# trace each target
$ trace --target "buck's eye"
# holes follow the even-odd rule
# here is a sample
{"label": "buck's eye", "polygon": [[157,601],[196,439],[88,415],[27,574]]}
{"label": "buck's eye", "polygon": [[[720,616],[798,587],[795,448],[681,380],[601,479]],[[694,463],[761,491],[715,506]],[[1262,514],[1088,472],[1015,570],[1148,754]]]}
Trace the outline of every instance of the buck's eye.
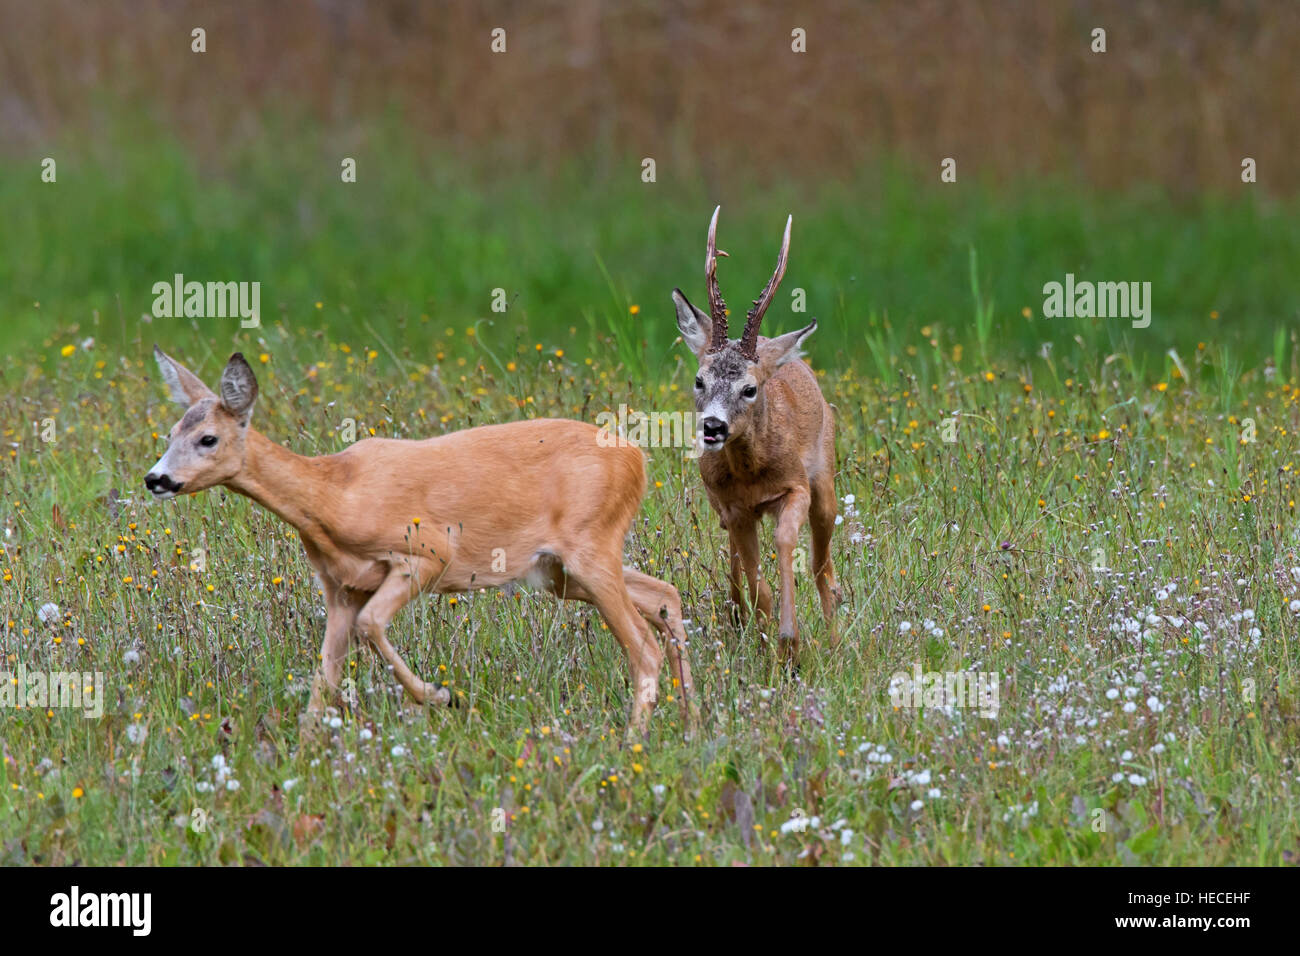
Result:
{"label": "buck's eye", "polygon": [[747,385],[742,392],[743,396],[748,399],[752,399],[756,397],[757,393],[757,388],[753,385]]}
{"label": "buck's eye", "polygon": [[218,437],[215,435],[205,435],[199,440],[199,444],[204,447],[211,447],[216,445],[218,441]]}
{"label": "buck's eye", "polygon": [[705,386],[702,377],[697,377],[695,381],[695,388],[698,390],[703,390]]}

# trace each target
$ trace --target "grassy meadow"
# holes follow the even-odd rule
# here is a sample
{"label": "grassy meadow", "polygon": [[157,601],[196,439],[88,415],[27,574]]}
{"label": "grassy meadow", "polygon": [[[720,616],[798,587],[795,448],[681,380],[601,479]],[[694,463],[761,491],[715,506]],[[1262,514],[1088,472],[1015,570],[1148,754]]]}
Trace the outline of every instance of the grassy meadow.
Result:
{"label": "grassy meadow", "polygon": [[[0,861],[7,863],[1283,864],[1299,853],[1300,542],[1296,522],[1300,380],[1294,339],[1300,222],[1294,202],[1090,193],[1053,184],[945,186],[882,164],[841,185],[641,184],[636,166],[493,178],[389,148],[360,163],[357,185],[338,183],[337,149],[305,139],[294,155],[236,157],[214,169],[154,136],[149,149],[61,164],[56,185],[9,158],[0,177],[1,429],[0,669],[101,672],[105,714],[25,707],[0,711]],[[722,292],[742,309],[769,275],[785,212],[796,216],[790,270],[765,329],[793,329],[789,290],[802,287],[821,326],[808,351],[837,415],[841,517],[833,551],[845,595],[839,647],[827,647],[810,578],[800,585],[801,669],[789,676],[727,612],[725,537],[681,448],[650,449],[650,489],[627,545],[628,561],[682,590],[703,727],[687,741],[666,678],[648,739],[623,744],[629,690],[622,653],[593,610],[526,591],[421,599],[400,615],[388,634],[418,674],[447,683],[457,707],[412,709],[376,658],[358,649],[346,665],[358,695],[314,742],[299,731],[324,626],[323,603],[293,529],[220,489],[163,504],[144,500],[142,480],[176,418],[149,354],[155,342],[213,383],[230,351],[243,350],[260,378],[254,426],[302,454],[338,451],[345,417],[364,434],[421,438],[484,423],[550,415],[588,419],[624,404],[656,413],[688,410],[695,361],[677,339],[668,292],[678,284],[699,304],[705,225],[721,200]],[[1067,274],[1154,283],[1154,322],[1042,318],[1042,286]],[[147,318],[153,282],[261,280],[264,321]],[[911,670],[999,674],[1000,712],[894,706],[891,676]],[[768,580],[777,580],[769,525],[763,536]],[[493,289],[506,289],[509,312],[491,312]]]}

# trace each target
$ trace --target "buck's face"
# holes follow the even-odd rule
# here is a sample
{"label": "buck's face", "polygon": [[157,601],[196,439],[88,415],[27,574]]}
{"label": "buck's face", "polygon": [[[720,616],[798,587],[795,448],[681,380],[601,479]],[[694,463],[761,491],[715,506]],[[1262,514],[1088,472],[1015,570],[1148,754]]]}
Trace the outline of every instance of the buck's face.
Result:
{"label": "buck's face", "polygon": [[761,364],[745,357],[736,346],[730,344],[720,352],[702,354],[694,385],[694,396],[699,426],[700,439],[706,451],[717,451],[730,439],[741,437],[749,432],[756,408],[762,401],[763,387],[767,376]]}
{"label": "buck's face", "polygon": [[765,382],[782,365],[798,357],[801,343],[817,329],[815,320],[806,328],[771,339],[761,339],[758,328],[784,275],[788,258],[792,220],[788,217],[775,271],[747,316],[744,331],[739,341],[728,338],[727,310],[716,280],[717,257],[727,255],[715,247],[719,209],[715,209],[708,231],[705,268],[710,313],[705,313],[692,305],[678,288],[673,291],[678,330],[700,362],[694,385],[695,406],[700,417],[699,438],[704,451],[719,451],[728,441],[744,437],[753,430],[754,422],[763,416]]}
{"label": "buck's face", "polygon": [[728,341],[720,348],[715,348],[709,317],[691,304],[678,289],[672,295],[677,308],[677,323],[684,340],[700,361],[694,384],[694,399],[699,421],[699,438],[705,452],[718,451],[728,442],[747,436],[763,413],[765,383],[780,366],[799,357],[801,344],[817,329],[815,321],[805,328],[771,339],[761,339],[756,342],[753,356],[746,354],[743,341]]}
{"label": "buck's face", "polygon": [[239,353],[232,356],[223,372],[218,394],[209,389],[186,368],[155,348],[155,356],[173,400],[187,409],[184,415],[170,430],[167,451],[144,478],[146,486],[155,499],[167,499],[182,493],[193,493],[230,480],[242,470],[249,419],[258,388],[251,369]]}

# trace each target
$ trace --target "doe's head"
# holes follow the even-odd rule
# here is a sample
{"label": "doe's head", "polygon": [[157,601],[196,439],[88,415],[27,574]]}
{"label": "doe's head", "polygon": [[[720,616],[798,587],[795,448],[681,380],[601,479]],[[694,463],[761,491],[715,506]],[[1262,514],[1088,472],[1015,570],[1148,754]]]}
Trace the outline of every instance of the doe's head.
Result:
{"label": "doe's head", "polygon": [[781,366],[799,357],[801,344],[818,328],[815,318],[807,327],[770,339],[759,337],[759,326],[786,271],[793,217],[788,217],[775,271],[749,311],[741,338],[729,340],[726,306],[719,289],[716,274],[718,257],[728,255],[715,247],[719,207],[714,210],[708,233],[706,257],[706,278],[709,307],[708,315],[693,305],[678,288],[673,291],[678,327],[684,341],[700,360],[694,387],[694,396],[704,451],[718,451],[730,440],[747,434],[758,410],[762,408],[765,381]]}
{"label": "doe's head", "polygon": [[172,400],[187,410],[170,431],[167,450],[145,477],[145,484],[155,499],[167,499],[181,493],[193,493],[230,480],[242,470],[248,426],[258,387],[253,371],[240,352],[233,354],[223,371],[217,393],[211,390],[189,370],[155,346],[154,355]]}

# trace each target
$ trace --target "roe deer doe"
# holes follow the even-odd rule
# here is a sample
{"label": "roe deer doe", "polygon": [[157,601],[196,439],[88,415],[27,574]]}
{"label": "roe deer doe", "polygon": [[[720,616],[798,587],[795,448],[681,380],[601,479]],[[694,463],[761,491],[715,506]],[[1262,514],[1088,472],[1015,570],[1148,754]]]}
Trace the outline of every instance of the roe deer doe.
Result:
{"label": "roe deer doe", "polygon": [[559,596],[594,603],[629,657],[633,695],[630,730],[644,731],[655,701],[663,652],[643,618],[662,634],[688,728],[695,719],[679,592],[672,585],[622,565],[623,543],[646,489],[643,452],[633,446],[602,447],[596,426],[574,421],[543,419],[479,427],[425,440],[365,439],[336,454],[305,458],[274,443],[248,425],[259,385],[241,354],[231,355],[215,394],[190,371],[155,347],[155,356],[172,398],[187,411],[170,432],[168,449],[144,480],[156,500],[222,485],[259,503],[298,530],[307,557],[322,581],[328,613],[320,667],[313,683],[308,713],[320,715],[326,694],[338,690],[343,661],[353,634],[365,640],[383,657],[409,695],[418,703],[448,703],[449,692],[414,675],[385,635],[394,616],[420,591],[459,592],[525,580]]}

